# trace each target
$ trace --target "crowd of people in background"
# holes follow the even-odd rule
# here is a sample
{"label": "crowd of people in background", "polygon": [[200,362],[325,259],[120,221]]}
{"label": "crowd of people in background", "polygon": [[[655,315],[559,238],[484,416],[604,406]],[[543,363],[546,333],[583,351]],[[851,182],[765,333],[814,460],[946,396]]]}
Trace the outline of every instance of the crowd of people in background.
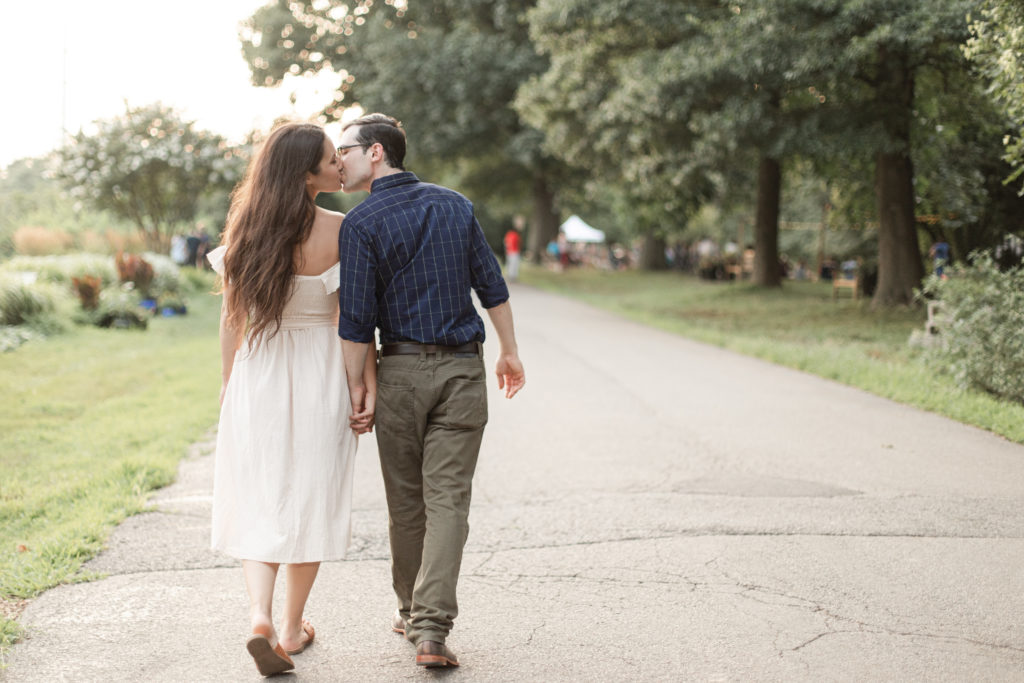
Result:
{"label": "crowd of people in background", "polygon": [[200,225],[187,235],[177,234],[171,237],[170,257],[178,266],[187,266],[202,269],[209,269],[209,264],[206,258],[207,253],[211,250],[211,239],[204,226]]}
{"label": "crowd of people in background", "polygon": [[[754,271],[755,251],[753,244],[741,245],[731,238],[722,244],[706,236],[696,240],[670,242],[664,249],[665,266],[669,269],[693,274],[707,280],[734,280],[751,279]],[[606,270],[625,270],[639,265],[642,242],[638,240],[630,244],[581,242],[568,241],[564,233],[559,232],[558,237],[547,244],[541,258],[542,263],[553,270],[561,271],[571,267],[589,267]],[[862,259],[848,258],[841,261],[832,255],[825,256],[819,264],[811,264],[803,259],[792,260],[783,253],[779,258],[781,277],[797,280],[831,280],[835,278],[853,278],[863,265]],[[511,280],[518,278],[519,264],[523,254],[520,230],[513,228],[506,233],[503,246],[506,260],[506,277]]]}

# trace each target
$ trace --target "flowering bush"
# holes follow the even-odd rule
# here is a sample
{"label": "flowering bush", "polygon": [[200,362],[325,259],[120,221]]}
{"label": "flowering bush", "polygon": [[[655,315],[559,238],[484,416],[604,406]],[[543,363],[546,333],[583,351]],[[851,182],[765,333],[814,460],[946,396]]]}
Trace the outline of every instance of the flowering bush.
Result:
{"label": "flowering bush", "polygon": [[244,171],[246,151],[232,147],[220,136],[198,129],[193,122],[184,121],[174,109],[158,104],[129,109],[120,117],[95,122],[95,134],[79,133],[62,150],[58,174],[73,198],[87,201],[97,208],[134,223],[150,249],[167,249],[175,226],[193,221],[200,198],[214,194],[222,195],[226,203],[228,193]]}

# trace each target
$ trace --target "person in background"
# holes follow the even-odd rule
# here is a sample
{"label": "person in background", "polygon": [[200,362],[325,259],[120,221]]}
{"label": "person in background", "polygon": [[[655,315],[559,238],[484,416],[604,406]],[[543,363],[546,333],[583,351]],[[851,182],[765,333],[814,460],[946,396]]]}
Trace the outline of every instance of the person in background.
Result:
{"label": "person in background", "polygon": [[[521,238],[519,226],[514,224],[512,228],[505,234],[504,239],[505,258],[506,268],[506,278],[509,282],[513,282],[517,281],[519,272],[521,253]],[[517,215],[517,221],[521,220]]]}
{"label": "person in background", "polygon": [[950,256],[950,245],[941,239],[930,246],[929,255],[933,259],[934,267],[934,274],[939,277],[945,279],[944,267],[948,264]]}

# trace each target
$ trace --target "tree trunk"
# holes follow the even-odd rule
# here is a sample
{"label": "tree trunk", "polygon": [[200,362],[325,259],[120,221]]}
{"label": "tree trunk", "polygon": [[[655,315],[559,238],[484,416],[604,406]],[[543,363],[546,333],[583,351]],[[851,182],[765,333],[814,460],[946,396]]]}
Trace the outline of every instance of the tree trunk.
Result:
{"label": "tree trunk", "polygon": [[914,92],[914,77],[905,54],[888,52],[884,48],[880,50],[879,63],[883,72],[878,94],[885,112],[883,122],[891,139],[897,146],[895,151],[879,152],[876,156],[875,190],[879,221],[878,242],[878,280],[871,307],[888,307],[913,304],[914,300],[914,288],[919,286],[924,274],[914,217],[913,170],[910,154],[910,131]]}
{"label": "tree trunk", "polygon": [[536,264],[540,264],[548,244],[558,236],[559,218],[555,210],[555,196],[546,179],[542,174],[538,173],[535,177],[532,191],[533,199],[533,213],[527,242],[531,260]]}
{"label": "tree trunk", "polygon": [[781,186],[781,166],[778,160],[763,155],[759,163],[756,216],[754,229],[755,237],[755,251],[753,281],[756,285],[764,287],[781,287],[781,274],[778,253],[778,226]]}
{"label": "tree trunk", "polygon": [[[816,279],[821,276],[822,269],[826,256],[826,238],[829,212],[832,207],[828,198],[822,203],[822,215],[819,234],[814,275],[811,279]],[[829,187],[826,183],[826,197],[830,197]]]}
{"label": "tree trunk", "polygon": [[665,253],[666,241],[663,236],[659,236],[648,234],[643,236],[643,243],[639,259],[639,267],[643,270],[664,270],[668,267]]}

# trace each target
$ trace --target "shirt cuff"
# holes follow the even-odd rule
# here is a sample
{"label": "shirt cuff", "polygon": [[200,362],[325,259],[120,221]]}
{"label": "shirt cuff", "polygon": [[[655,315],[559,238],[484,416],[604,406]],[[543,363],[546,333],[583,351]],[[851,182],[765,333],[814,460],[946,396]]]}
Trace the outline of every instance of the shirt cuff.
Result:
{"label": "shirt cuff", "polygon": [[506,281],[502,278],[494,282],[475,290],[482,305],[485,309],[493,308],[506,302],[510,297]]}
{"label": "shirt cuff", "polygon": [[375,326],[371,325],[369,327],[348,322],[340,319],[338,327],[338,333],[340,338],[346,341],[357,343],[375,343]]}

